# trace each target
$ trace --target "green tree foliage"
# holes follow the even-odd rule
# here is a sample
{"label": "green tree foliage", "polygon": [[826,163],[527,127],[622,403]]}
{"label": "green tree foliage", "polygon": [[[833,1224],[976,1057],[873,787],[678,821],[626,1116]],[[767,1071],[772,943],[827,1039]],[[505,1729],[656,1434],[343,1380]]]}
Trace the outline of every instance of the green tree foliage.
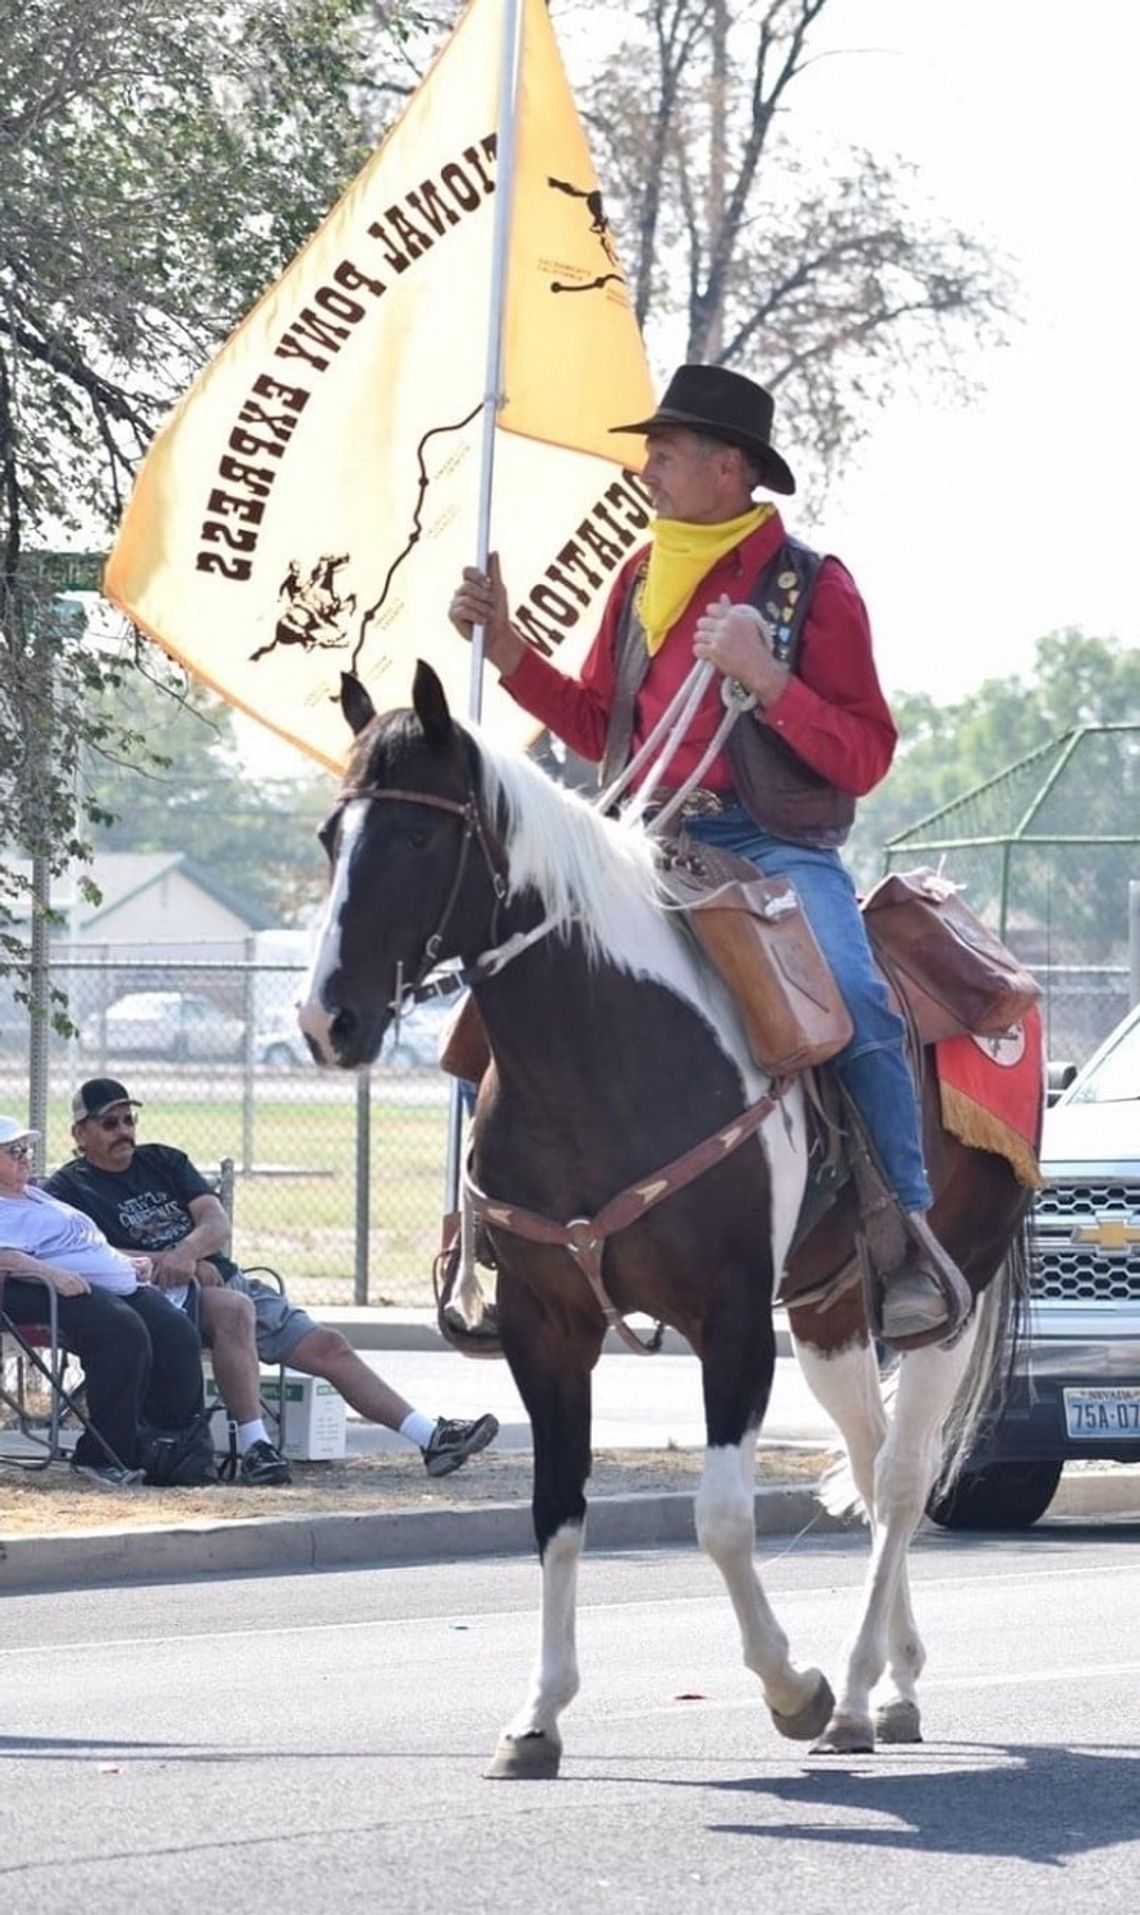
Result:
{"label": "green tree foliage", "polygon": [[[1032,671],[1025,677],[992,678],[955,703],[938,705],[925,693],[898,693],[890,700],[901,738],[889,777],[859,808],[857,854],[863,875],[882,869],[882,847],[889,838],[992,778],[1042,746],[1080,725],[1111,724],[1140,718],[1140,654],[1110,638],[1091,637],[1069,629],[1038,640]],[[1108,815],[1117,815],[1124,793],[1103,793]]]}
{"label": "green tree foliage", "polygon": [[273,925],[303,924],[327,886],[327,865],[315,835],[332,802],[336,784],[329,774],[305,766],[299,755],[297,775],[256,782],[240,761],[230,707],[198,685],[155,681],[148,668],[132,672],[116,696],[116,720],[147,741],[148,763],[106,754],[89,756],[85,792],[101,820],[93,834],[97,851],[179,851],[196,860]]}
{"label": "green tree foliage", "polygon": [[[962,843],[946,854],[949,875],[968,881],[970,902],[996,919],[1002,897],[1003,842],[1016,837],[1005,881],[1008,925],[1022,928],[1023,947],[1039,961],[1046,945],[1053,960],[1119,961],[1126,938],[1127,881],[1140,871],[1137,844],[1097,844],[1096,839],[1134,839],[1140,831],[1140,732],[1119,729],[1140,723],[1140,654],[1118,642],[1069,630],[1039,640],[1031,674],[985,681],[977,691],[950,705],[938,706],[924,694],[901,694],[892,701],[901,741],[890,776],[861,806],[850,852],[862,883],[871,884],[884,868],[884,844],[901,833],[921,837],[921,821],[953,805],[924,835]],[[1045,748],[1085,726],[1117,728],[1083,738],[1071,751]],[[1029,950],[1027,926],[1035,927],[1040,949]],[[988,848],[967,849],[970,840],[993,840]]]}
{"label": "green tree foliage", "polygon": [[[105,548],[136,464],[161,414],[307,236],[360,163],[371,139],[355,110],[369,83],[369,48],[385,40],[356,0],[81,0],[0,0],[0,721],[7,747],[0,759],[0,809],[9,841],[62,867],[80,851],[93,816],[75,808],[75,764],[82,751],[141,759],[146,743],[119,724],[114,693],[130,668],[130,654],[86,646],[37,576],[33,553],[44,548]],[[18,952],[16,882],[0,860],[0,962]]]}

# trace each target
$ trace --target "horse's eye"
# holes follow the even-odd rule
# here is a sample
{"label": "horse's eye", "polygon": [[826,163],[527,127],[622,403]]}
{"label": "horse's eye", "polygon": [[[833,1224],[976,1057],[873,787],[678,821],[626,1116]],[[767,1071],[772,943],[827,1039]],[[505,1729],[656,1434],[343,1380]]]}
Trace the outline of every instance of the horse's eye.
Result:
{"label": "horse's eye", "polygon": [[429,830],[427,826],[413,824],[406,828],[404,835],[409,846],[417,851],[425,848],[429,841]]}

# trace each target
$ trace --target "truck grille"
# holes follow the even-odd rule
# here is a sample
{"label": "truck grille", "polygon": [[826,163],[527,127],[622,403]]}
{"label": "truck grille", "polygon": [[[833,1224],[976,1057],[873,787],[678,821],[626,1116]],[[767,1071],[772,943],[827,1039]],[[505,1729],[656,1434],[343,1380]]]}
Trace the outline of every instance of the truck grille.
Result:
{"label": "truck grille", "polygon": [[1140,1303],[1140,1241],[1115,1250],[1096,1243],[1078,1244],[1072,1242],[1073,1229],[1114,1219],[1140,1230],[1140,1194],[1135,1183],[1051,1184],[1039,1197],[1033,1220],[1032,1294],[1035,1299],[1081,1303]]}

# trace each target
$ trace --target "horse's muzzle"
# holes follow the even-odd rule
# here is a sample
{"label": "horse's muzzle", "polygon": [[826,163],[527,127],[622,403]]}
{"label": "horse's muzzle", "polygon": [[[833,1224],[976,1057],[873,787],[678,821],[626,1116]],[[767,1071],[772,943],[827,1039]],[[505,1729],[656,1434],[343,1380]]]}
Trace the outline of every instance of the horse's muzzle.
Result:
{"label": "horse's muzzle", "polygon": [[362,1017],[348,1005],[329,1012],[318,1000],[310,1000],[299,1008],[298,1020],[310,1051],[318,1065],[327,1068],[352,1069],[374,1062],[379,1052],[384,1030],[384,1020]]}

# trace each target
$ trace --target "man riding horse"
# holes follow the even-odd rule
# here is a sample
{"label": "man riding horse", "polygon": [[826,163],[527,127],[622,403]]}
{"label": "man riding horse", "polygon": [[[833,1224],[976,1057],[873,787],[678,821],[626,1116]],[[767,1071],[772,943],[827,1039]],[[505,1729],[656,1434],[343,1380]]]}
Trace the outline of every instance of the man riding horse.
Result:
{"label": "man riding horse", "polygon": [[[577,679],[568,677],[528,647],[510,622],[507,593],[494,554],[487,574],[468,567],[450,606],[451,622],[468,640],[476,623],[485,627],[485,651],[509,694],[577,753],[602,765],[605,783],[638,751],[698,659],[756,696],[682,805],[687,836],[747,858],[766,876],[790,879],[846,1002],[855,1033],[835,1061],[839,1078],[859,1117],[898,1213],[894,1267],[886,1270],[880,1327],[885,1340],[909,1349],[953,1335],[970,1298],[962,1277],[926,1221],[932,1201],[903,1024],[876,969],[850,877],[839,856],[859,798],[875,787],[889,768],[898,735],[875,671],[867,612],[851,576],[835,556],[818,556],[788,537],[775,506],[753,500],[756,489],[793,494],[794,475],[770,442],[774,400],[754,381],[720,367],[687,365],[676,371],[654,416],[613,430],[645,434],[648,452],[642,478],[656,511],[648,548],[630,556],[612,586],[598,636]],[[695,770],[721,718],[720,680],[714,677],[672,762],[659,804]]]}

